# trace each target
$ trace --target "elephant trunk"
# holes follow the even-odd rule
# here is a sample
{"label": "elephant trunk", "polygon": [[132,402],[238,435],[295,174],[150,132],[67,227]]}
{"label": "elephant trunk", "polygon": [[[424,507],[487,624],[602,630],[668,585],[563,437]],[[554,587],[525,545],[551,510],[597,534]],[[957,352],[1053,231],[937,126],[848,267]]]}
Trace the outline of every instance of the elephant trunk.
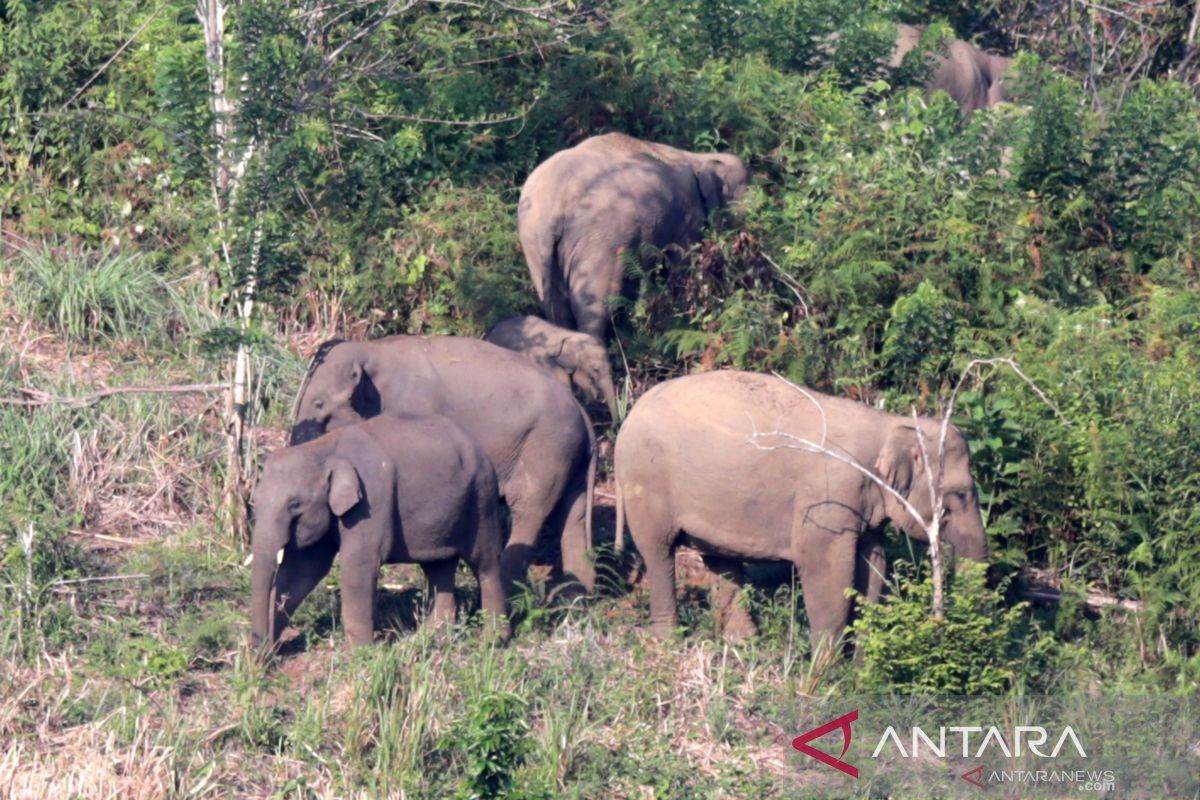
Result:
{"label": "elephant trunk", "polygon": [[282,553],[282,549],[273,547],[268,543],[256,542],[253,551],[251,613],[251,644],[257,650],[265,654],[275,647],[280,627],[277,609],[277,599],[278,555]]}
{"label": "elephant trunk", "polygon": [[618,419],[618,406],[616,394],[611,377],[601,385],[602,400],[606,405],[609,411],[611,420],[615,424]]}
{"label": "elephant trunk", "polygon": [[955,558],[962,558],[982,562],[986,561],[988,553],[987,535],[981,519],[977,514],[975,519],[970,520],[967,524],[948,532],[947,539],[954,549]]}

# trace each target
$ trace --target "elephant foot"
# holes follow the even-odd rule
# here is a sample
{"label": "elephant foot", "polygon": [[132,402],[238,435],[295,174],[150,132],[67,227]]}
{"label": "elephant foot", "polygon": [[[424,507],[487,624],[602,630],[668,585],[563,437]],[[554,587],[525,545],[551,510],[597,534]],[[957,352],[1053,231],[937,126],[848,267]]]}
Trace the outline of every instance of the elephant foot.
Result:
{"label": "elephant foot", "polygon": [[487,645],[495,647],[505,647],[512,641],[512,630],[507,618],[499,619],[486,617],[483,621],[483,639]]}
{"label": "elephant foot", "polygon": [[656,637],[660,639],[669,639],[674,637],[677,627],[677,622],[672,619],[667,621],[655,621],[651,623],[650,628],[651,633]]}
{"label": "elephant foot", "polygon": [[758,635],[758,629],[748,613],[743,609],[738,607],[731,610],[728,618],[722,627],[722,635],[725,640],[734,644],[742,644]]}

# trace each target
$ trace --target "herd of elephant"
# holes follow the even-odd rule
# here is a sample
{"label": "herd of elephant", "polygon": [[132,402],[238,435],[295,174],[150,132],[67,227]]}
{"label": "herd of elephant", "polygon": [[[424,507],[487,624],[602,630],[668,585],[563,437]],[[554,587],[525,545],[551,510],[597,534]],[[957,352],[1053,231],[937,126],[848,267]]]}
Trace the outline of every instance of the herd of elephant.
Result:
{"label": "herd of elephant", "polygon": [[[455,615],[454,577],[460,560],[478,577],[482,609],[501,638],[510,637],[506,601],[526,574],[542,531],[561,539],[561,578],[594,592],[592,517],[597,447],[586,404],[604,404],[619,419],[608,349],[610,298],[621,294],[624,258],[676,257],[697,241],[713,213],[741,199],[751,172],[737,155],[688,152],[618,134],[605,134],[553,155],[531,172],[521,192],[518,221],[521,245],[546,318],[513,317],[495,326],[484,340],[453,336],[396,336],[368,341],[329,341],[316,351],[298,394],[289,446],[270,454],[253,494],[252,638],[258,648],[273,649],[293,612],[329,571],[339,554],[342,619],[350,644],[367,644],[374,639],[376,591],[382,564],[420,563],[428,581],[432,623],[451,622]],[[612,453],[617,502],[617,548],[627,528],[645,562],[652,630],[665,635],[677,625],[674,549],[680,543],[697,547],[713,576],[712,604],[725,636],[738,641],[755,633],[754,623],[736,599],[744,561],[784,561],[796,565],[814,640],[838,637],[851,617],[851,587],[869,602],[879,597],[886,571],[883,532],[889,522],[922,542],[939,501],[940,539],[958,556],[982,560],[988,550],[965,440],[958,430],[794,386],[773,375],[718,371],[667,380],[640,396],[620,426]]]}

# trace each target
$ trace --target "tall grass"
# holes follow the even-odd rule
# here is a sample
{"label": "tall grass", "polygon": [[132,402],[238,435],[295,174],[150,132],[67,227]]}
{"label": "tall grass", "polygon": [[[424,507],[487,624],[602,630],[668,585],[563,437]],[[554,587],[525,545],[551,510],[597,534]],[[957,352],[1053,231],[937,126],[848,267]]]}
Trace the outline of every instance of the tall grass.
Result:
{"label": "tall grass", "polygon": [[21,313],[37,319],[76,341],[135,338],[146,340],[151,334],[163,330],[163,319],[174,307],[171,289],[142,254],[107,250],[97,251],[44,247],[23,249],[12,265],[16,279],[13,289],[14,299]]}

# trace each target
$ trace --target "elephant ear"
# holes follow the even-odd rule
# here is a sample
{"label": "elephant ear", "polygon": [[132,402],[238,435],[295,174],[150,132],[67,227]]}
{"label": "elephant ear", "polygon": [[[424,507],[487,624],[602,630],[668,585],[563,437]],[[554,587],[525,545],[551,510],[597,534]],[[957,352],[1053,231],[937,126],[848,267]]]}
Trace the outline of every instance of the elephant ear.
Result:
{"label": "elephant ear", "polygon": [[715,159],[706,159],[697,170],[693,171],[705,214],[706,217],[714,211],[724,205],[723,181],[721,175],[723,164]]}
{"label": "elephant ear", "polygon": [[915,427],[905,425],[896,427],[889,433],[875,464],[875,472],[893,489],[904,497],[909,494],[914,475],[919,471],[921,464],[921,453]]}
{"label": "elephant ear", "polygon": [[360,481],[358,472],[350,462],[341,458],[330,459],[328,476],[329,488],[329,506],[334,515],[339,517],[343,516],[358,504],[362,497],[360,489]]}

